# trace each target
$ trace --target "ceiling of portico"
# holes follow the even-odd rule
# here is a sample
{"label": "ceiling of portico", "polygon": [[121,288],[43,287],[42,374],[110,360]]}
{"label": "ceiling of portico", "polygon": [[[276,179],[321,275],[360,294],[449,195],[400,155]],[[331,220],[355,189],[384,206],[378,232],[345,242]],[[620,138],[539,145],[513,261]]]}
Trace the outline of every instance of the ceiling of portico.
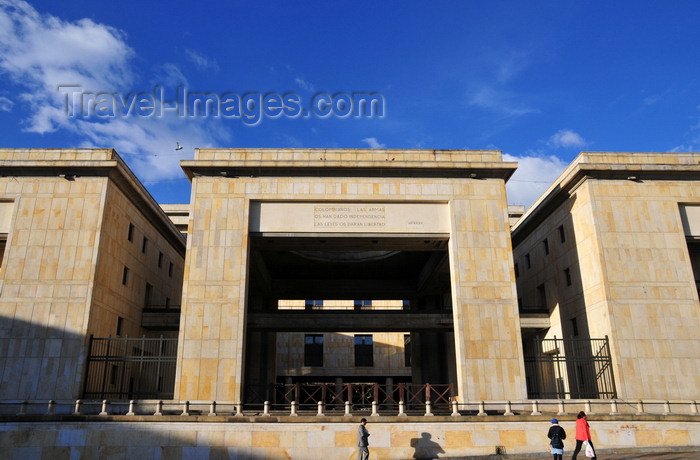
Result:
{"label": "ceiling of portico", "polygon": [[447,238],[442,236],[418,236],[408,237],[383,235],[366,237],[318,234],[313,236],[259,234],[251,236],[250,282],[249,287],[252,293],[271,298],[284,299],[345,299],[349,300],[368,299],[409,299],[449,292],[450,281],[447,246]]}

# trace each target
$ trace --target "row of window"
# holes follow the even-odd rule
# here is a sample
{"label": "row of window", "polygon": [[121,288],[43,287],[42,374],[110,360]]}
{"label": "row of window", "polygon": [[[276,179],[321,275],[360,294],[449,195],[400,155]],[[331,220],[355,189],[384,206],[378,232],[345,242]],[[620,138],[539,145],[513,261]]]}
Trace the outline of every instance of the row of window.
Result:
{"label": "row of window", "polygon": [[[560,241],[562,244],[566,242],[566,237],[565,230],[563,224],[557,228]],[[542,242],[543,249],[545,256],[550,254],[550,250],[549,241],[546,237]],[[532,265],[530,253],[525,254],[525,264],[527,269],[530,269]],[[517,280],[519,276],[519,266],[517,262],[514,265],[515,276]]]}
{"label": "row of window", "polygon": [[[135,225],[133,223],[129,223],[127,234],[127,241],[134,242]],[[149,239],[144,235],[142,240],[141,251],[144,255],[148,252],[149,244]],[[163,251],[159,251],[158,256],[157,264],[158,268],[163,268],[164,256]],[[169,262],[168,269],[168,276],[172,277],[174,268],[173,262]]]}
{"label": "row of window", "polygon": [[[304,366],[309,367],[323,367],[324,334],[306,334],[304,337]],[[373,356],[373,335],[354,335],[354,359],[355,367],[373,367],[374,363]],[[404,334],[404,348],[405,366],[411,366],[411,349],[410,334]]]}
{"label": "row of window", "polygon": [[[146,283],[145,289],[144,302],[144,308],[153,306],[153,287],[150,283]],[[122,285],[127,286],[129,282],[130,276],[130,270],[126,265],[123,269],[122,281]],[[165,303],[165,308],[170,308],[170,298],[166,296]]]}
{"label": "row of window", "polygon": [[[536,306],[544,310],[548,308],[546,292],[544,283],[537,286],[537,300],[539,300],[539,305]],[[567,268],[563,270],[566,286],[572,286],[572,280],[570,268]],[[518,298],[518,305],[521,312],[524,308],[522,302],[522,298]]]}

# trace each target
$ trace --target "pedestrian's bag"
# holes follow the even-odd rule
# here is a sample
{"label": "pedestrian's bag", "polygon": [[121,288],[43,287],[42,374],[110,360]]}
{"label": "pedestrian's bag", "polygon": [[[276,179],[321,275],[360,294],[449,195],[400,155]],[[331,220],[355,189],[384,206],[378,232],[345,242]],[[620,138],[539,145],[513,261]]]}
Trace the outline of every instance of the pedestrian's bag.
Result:
{"label": "pedestrian's bag", "polygon": [[585,447],[585,455],[590,458],[595,457],[595,454],[593,448],[588,441],[584,441]]}

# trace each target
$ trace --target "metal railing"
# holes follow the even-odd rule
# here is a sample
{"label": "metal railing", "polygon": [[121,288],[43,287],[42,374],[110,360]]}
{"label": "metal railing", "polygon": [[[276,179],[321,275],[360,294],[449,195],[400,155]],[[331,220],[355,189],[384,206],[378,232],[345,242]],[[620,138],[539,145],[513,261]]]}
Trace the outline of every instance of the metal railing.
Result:
{"label": "metal railing", "polygon": [[299,410],[315,410],[320,402],[327,410],[342,411],[348,403],[353,410],[368,411],[375,405],[380,409],[398,410],[399,403],[403,402],[405,411],[423,411],[427,401],[437,411],[451,411],[451,404],[454,399],[454,388],[452,384],[411,384],[407,383],[391,384],[365,383],[297,383],[292,384],[250,385],[245,386],[245,403],[251,405],[260,404],[267,401],[273,409],[290,407],[292,401]]}
{"label": "metal railing", "polygon": [[86,376],[83,392],[83,398],[116,399],[171,399],[174,394],[175,373],[177,350],[177,338],[154,338],[98,338],[89,336]]}
{"label": "metal railing", "polygon": [[556,399],[560,398],[579,399],[611,399],[617,396],[612,368],[612,362],[608,337],[601,338],[583,339],[538,339],[524,340],[524,358],[527,384],[528,398]]}

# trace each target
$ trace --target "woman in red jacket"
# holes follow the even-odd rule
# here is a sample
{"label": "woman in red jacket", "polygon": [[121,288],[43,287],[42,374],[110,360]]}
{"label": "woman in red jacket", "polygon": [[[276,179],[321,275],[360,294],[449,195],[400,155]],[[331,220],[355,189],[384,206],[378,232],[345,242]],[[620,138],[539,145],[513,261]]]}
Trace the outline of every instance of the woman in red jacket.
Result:
{"label": "woman in red jacket", "polygon": [[[578,413],[576,423],[576,431],[575,435],[576,443],[576,447],[572,457],[573,460],[576,460],[578,454],[582,447],[584,441],[588,441],[588,442],[595,452],[591,439],[589,425],[586,418],[586,414],[582,411]],[[596,460],[595,455],[592,460]]]}

